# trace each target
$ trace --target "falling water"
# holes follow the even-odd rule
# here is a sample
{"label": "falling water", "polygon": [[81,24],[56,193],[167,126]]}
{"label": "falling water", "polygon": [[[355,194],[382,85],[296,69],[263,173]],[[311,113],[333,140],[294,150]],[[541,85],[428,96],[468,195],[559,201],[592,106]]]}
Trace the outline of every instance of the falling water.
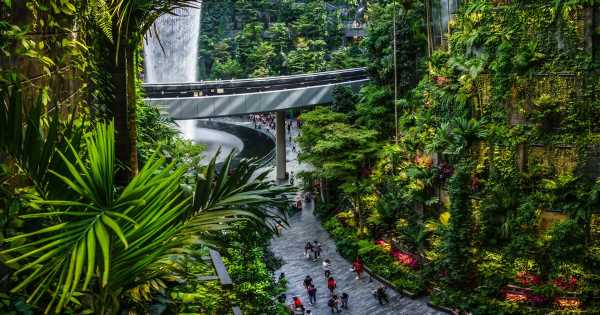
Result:
{"label": "falling water", "polygon": [[441,34],[446,33],[448,29],[449,15],[450,14],[449,9],[449,1],[447,0],[441,0],[440,3],[440,30]]}
{"label": "falling water", "polygon": [[[145,81],[148,83],[162,83],[185,82],[197,81],[197,71],[198,43],[200,31],[200,27],[201,9],[185,8],[174,10],[173,14],[169,14],[159,17],[146,35],[144,51],[145,69]],[[202,2],[198,0],[198,5]]]}

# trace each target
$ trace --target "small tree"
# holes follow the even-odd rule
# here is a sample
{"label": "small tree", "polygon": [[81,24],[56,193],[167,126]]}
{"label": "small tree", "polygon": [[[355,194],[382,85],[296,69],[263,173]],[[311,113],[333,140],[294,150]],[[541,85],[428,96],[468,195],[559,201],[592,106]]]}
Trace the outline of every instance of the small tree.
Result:
{"label": "small tree", "polygon": [[321,179],[322,185],[321,195],[324,200],[326,199],[327,182],[348,183],[355,183],[360,180],[362,169],[377,150],[376,133],[375,131],[355,127],[347,123],[348,119],[347,115],[334,112],[324,107],[320,107],[308,113],[301,115],[300,119],[303,121],[302,132],[298,138],[298,142],[301,149],[300,159],[314,166],[317,177]]}

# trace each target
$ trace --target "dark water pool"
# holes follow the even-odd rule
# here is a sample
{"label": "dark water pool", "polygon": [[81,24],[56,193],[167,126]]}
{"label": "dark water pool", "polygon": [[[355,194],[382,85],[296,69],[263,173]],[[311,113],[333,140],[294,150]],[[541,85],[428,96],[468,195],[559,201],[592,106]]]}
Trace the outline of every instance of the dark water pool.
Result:
{"label": "dark water pool", "polygon": [[261,160],[265,163],[269,161],[273,158],[275,146],[274,139],[269,135],[255,129],[235,124],[211,120],[178,120],[176,122],[184,137],[191,140],[195,143],[207,145],[203,162],[207,163],[214,155],[221,146],[222,153],[217,161],[222,162],[228,152],[235,149],[236,153],[235,162],[245,158],[257,158]]}

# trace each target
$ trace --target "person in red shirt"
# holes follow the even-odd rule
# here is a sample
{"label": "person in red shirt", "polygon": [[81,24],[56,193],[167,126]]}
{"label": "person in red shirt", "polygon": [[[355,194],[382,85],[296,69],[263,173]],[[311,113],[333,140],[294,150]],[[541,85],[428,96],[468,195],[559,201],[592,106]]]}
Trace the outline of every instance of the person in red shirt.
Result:
{"label": "person in red shirt", "polygon": [[357,257],[353,264],[353,268],[357,275],[356,279],[360,279],[362,275],[363,267],[362,261],[361,261],[360,257]]}
{"label": "person in red shirt", "polygon": [[304,307],[299,297],[298,296],[294,296],[296,297],[293,297],[293,301],[294,307],[296,310],[301,309],[303,311],[304,311]]}
{"label": "person in red shirt", "polygon": [[330,292],[333,296],[334,291],[336,287],[336,282],[333,277],[329,277],[327,281],[327,286],[330,291]]}

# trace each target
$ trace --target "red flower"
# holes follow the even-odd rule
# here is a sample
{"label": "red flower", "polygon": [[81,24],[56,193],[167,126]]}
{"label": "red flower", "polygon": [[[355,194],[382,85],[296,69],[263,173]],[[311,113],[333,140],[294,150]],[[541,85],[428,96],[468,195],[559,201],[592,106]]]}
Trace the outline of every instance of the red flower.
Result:
{"label": "red flower", "polygon": [[575,276],[571,276],[568,280],[565,277],[561,276],[552,281],[553,284],[559,288],[563,290],[575,290],[577,287],[577,279]]}
{"label": "red flower", "polygon": [[517,282],[524,286],[538,285],[542,282],[539,276],[523,271],[517,273],[516,277],[515,277]]}
{"label": "red flower", "polygon": [[395,259],[397,261],[403,265],[410,267],[414,269],[418,267],[418,262],[416,258],[412,255],[408,253],[404,253],[404,252],[397,250],[392,251],[392,255]]}

